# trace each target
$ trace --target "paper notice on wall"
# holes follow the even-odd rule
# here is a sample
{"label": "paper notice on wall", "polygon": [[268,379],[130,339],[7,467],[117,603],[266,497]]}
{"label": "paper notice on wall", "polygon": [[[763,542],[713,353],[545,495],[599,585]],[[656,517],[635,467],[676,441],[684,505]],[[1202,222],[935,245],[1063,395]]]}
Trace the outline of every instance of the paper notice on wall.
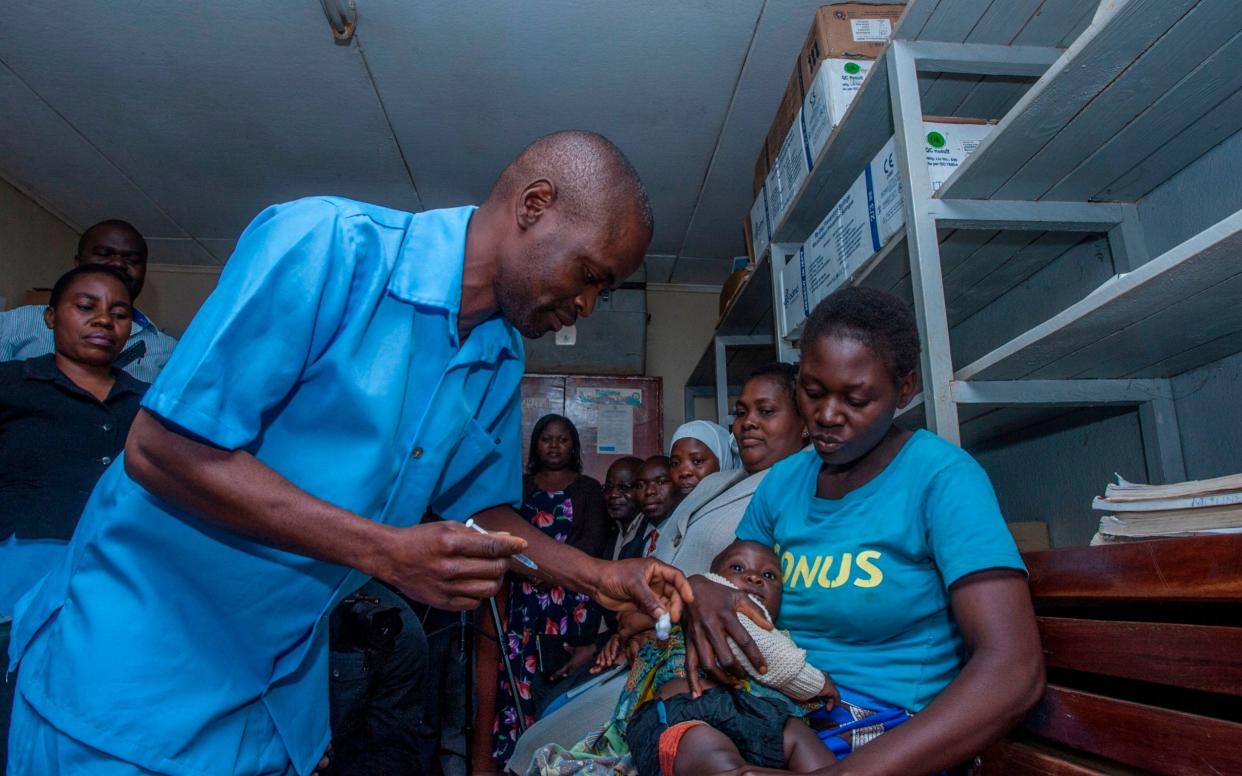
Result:
{"label": "paper notice on wall", "polygon": [[596,452],[600,454],[621,455],[633,455],[633,406],[628,404],[609,404],[598,407],[597,416],[597,435]]}
{"label": "paper notice on wall", "polygon": [[576,396],[578,402],[588,404],[637,406],[642,404],[642,396],[643,392],[641,388],[615,388],[593,387],[583,387],[578,389]]}

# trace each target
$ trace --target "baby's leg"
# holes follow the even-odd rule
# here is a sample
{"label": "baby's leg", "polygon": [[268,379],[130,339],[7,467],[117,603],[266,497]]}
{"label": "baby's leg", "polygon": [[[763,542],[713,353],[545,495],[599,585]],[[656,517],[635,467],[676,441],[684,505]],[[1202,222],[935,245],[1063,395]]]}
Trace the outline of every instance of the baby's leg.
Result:
{"label": "baby's leg", "polygon": [[790,717],[783,728],[783,737],[787,766],[790,771],[801,773],[811,772],[835,764],[837,760],[812,729],[800,719]]}
{"label": "baby's leg", "polygon": [[678,746],[674,762],[675,776],[700,776],[735,772],[747,765],[732,740],[719,731],[705,724],[695,726],[685,733]]}

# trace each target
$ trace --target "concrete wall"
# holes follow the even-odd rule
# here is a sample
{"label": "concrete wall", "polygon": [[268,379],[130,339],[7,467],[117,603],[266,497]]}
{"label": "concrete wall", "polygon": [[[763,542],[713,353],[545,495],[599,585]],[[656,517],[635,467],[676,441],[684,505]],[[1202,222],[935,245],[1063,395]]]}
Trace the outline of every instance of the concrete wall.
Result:
{"label": "concrete wall", "polygon": [[[25,290],[34,287],[50,287],[58,277],[73,266],[79,233],[60,219],[5,181],[0,180],[0,294],[5,299],[0,309],[10,309],[20,304]],[[203,301],[216,285],[220,268],[151,264],[139,305],[160,327],[179,337]]]}
{"label": "concrete wall", "polygon": [[646,356],[646,332],[647,304],[644,290],[622,289],[612,293],[608,299],[600,299],[591,318],[581,318],[576,325],[576,342],[572,345],[558,345],[552,333],[535,340],[525,340],[528,373],[543,373],[597,375],[643,375]]}
{"label": "concrete wall", "polygon": [[64,222],[5,181],[0,180],[0,294],[4,299],[0,309],[10,309],[21,304],[22,295],[26,289],[34,287],[50,287],[60,275],[71,268],[79,234]]}
{"label": "concrete wall", "polygon": [[[665,440],[671,439],[672,433],[684,420],[684,385],[707,344],[711,340],[718,315],[719,291],[677,290],[671,287],[657,290],[650,288],[646,291],[648,322],[646,331],[647,357],[646,375],[663,377],[663,423]],[[713,410],[700,417],[713,417]]]}
{"label": "concrete wall", "polygon": [[[1139,208],[1150,251],[1155,256],[1242,208],[1242,133],[1236,133],[1146,197]],[[1242,409],[1239,405],[1239,386],[1242,382],[1242,356],[1235,355],[1178,376],[1173,381],[1184,458],[1188,477],[1197,480],[1242,471]],[[1235,256],[1232,261],[1242,261],[1242,256]]]}
{"label": "concrete wall", "polygon": [[1242,472],[1242,390],[1242,353],[1175,377],[1173,384],[1182,446],[1188,479],[1202,479]]}
{"label": "concrete wall", "polygon": [[1242,131],[1224,141],[1147,196],[1139,205],[1139,211],[1150,253],[1154,257],[1242,208]]}
{"label": "concrete wall", "polygon": [[1092,498],[1101,494],[1116,472],[1133,481],[1144,481],[1147,476],[1137,412],[1080,410],[1013,436],[996,440],[971,451],[987,472],[997,492],[1003,514],[1008,522],[1038,520],[1048,522],[1053,546],[1086,545],[1098,527],[1099,515],[1090,508]]}

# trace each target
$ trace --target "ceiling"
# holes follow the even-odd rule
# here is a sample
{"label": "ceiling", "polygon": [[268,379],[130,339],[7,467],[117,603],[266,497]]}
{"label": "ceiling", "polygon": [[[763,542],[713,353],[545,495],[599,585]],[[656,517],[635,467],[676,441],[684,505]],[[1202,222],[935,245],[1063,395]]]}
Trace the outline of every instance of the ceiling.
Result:
{"label": "ceiling", "polygon": [[529,141],[546,132],[575,127],[606,133],[630,156],[651,193],[657,226],[646,265],[648,282],[721,283],[733,257],[744,252],[741,223],[750,206],[753,163],[818,0],[522,0],[357,0],[357,35],[349,45],[335,45],[319,0],[198,0],[192,3],[154,3],[132,0],[0,3],[0,175],[78,228],[112,216],[130,220],[148,237],[156,264],[223,264],[245,224],[266,205],[312,194],[337,194],[413,211],[482,201],[499,170]]}

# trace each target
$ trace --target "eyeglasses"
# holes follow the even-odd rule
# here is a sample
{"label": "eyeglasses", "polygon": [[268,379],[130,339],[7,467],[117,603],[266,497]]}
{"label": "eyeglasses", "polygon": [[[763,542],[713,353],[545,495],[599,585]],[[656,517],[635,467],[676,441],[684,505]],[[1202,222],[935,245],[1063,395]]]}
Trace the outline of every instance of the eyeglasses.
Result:
{"label": "eyeglasses", "polygon": [[659,486],[664,486],[672,483],[672,479],[666,476],[662,476],[648,480],[641,480],[637,481],[637,487],[644,488],[653,484]]}

